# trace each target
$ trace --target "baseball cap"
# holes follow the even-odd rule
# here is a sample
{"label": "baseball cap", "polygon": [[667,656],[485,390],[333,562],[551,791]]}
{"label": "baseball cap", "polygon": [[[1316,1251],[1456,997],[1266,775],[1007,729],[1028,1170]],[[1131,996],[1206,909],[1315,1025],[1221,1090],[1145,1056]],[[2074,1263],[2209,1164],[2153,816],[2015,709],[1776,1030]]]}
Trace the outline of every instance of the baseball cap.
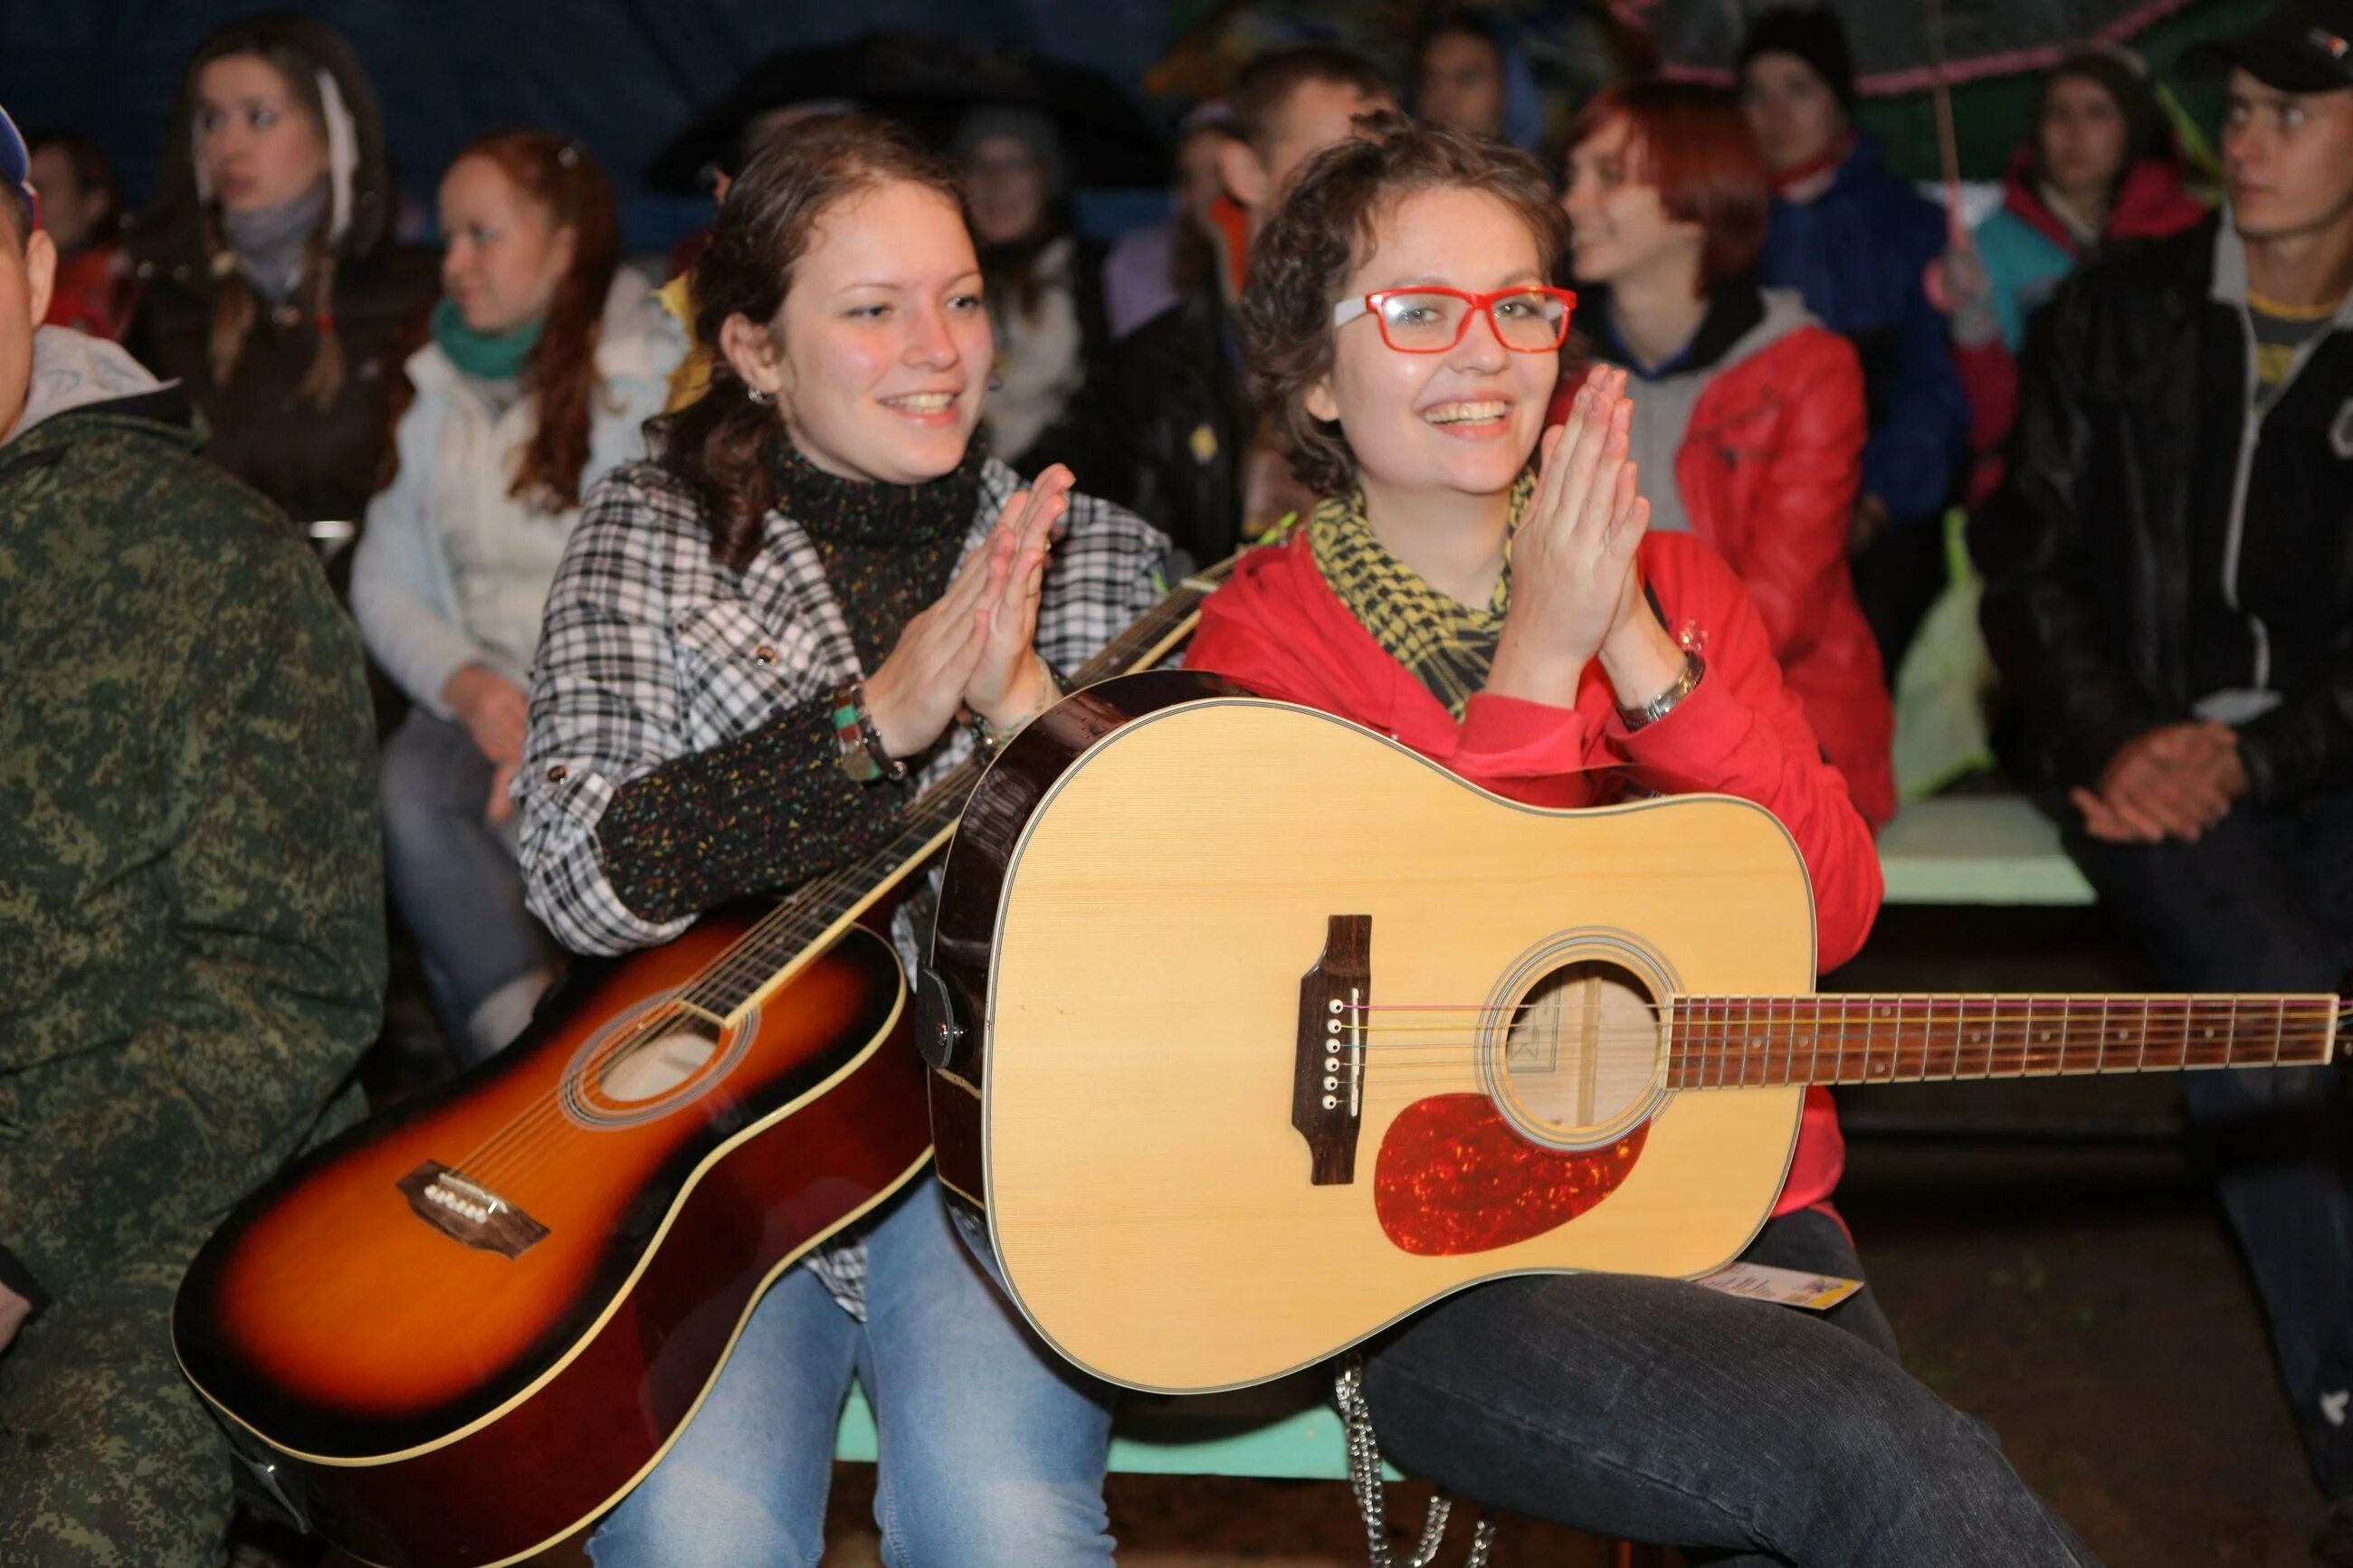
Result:
{"label": "baseball cap", "polygon": [[4,107],[0,107],[0,184],[11,188],[21,195],[33,216],[36,227],[38,222],[38,197],[29,180],[29,151],[23,136]]}
{"label": "baseball cap", "polygon": [[2199,46],[2186,56],[2184,63],[2193,68],[2222,72],[2233,68],[2244,69],[2265,86],[2288,93],[2319,93],[2353,89],[2353,0],[2287,0],[2267,20],[2240,35]]}

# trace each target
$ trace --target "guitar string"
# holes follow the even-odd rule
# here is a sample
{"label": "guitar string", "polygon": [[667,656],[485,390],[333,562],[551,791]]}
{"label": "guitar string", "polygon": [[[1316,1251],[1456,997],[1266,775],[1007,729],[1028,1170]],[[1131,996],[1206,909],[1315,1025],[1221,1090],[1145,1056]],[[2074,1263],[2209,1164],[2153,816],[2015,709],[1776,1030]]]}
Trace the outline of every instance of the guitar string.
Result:
{"label": "guitar string", "polygon": [[[833,895],[849,890],[880,857],[871,856],[797,889],[678,989],[669,1005],[713,983],[750,984],[745,1001],[842,917],[809,919],[813,912],[825,913]],[[560,1143],[568,1131],[581,1131],[563,1111],[562,1093],[571,1076],[568,1071],[553,1090],[543,1093],[448,1169],[456,1174],[488,1184],[522,1180],[516,1162],[526,1160],[533,1170],[544,1161],[532,1156],[551,1140]],[[1084,663],[1072,680],[1075,690],[1147,656],[1170,638],[1184,635],[1185,624],[1237,559],[1229,560],[1195,575]],[[955,821],[986,764],[976,753],[957,764],[909,808],[908,816],[925,824],[919,845]],[[631,1032],[624,1052],[599,1052],[583,1066],[607,1074],[619,1060],[663,1037],[640,1022]],[[762,963],[756,949],[787,934],[801,939],[784,965]],[[857,896],[878,897],[914,868],[895,863],[883,879]],[[964,792],[941,823],[928,823],[926,808],[938,805],[961,785]],[[915,831],[903,828],[884,854]],[[809,920],[797,932],[786,930],[796,920]],[[724,1025],[714,1056],[727,1045]]]}

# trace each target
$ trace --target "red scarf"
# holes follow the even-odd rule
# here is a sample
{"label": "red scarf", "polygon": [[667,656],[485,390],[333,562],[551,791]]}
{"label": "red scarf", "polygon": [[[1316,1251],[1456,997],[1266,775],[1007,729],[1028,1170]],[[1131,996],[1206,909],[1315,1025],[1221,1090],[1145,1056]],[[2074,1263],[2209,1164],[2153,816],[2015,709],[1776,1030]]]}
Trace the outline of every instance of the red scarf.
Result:
{"label": "red scarf", "polygon": [[[1851,128],[1841,132],[1823,152],[1799,164],[1769,174],[1774,195],[1797,202],[1810,201],[1827,188],[1830,182],[1820,177],[1834,171],[1856,148],[1855,135]],[[1820,188],[1805,191],[1804,195],[1792,195],[1815,181],[1820,181]]]}

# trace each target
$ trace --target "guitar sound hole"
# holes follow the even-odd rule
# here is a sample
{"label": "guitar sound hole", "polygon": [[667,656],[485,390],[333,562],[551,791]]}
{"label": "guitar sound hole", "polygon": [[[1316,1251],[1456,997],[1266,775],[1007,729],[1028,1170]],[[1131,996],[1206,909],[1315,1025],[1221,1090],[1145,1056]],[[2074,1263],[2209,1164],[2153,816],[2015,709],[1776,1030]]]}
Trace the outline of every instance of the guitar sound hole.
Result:
{"label": "guitar sound hole", "polygon": [[671,1091],[702,1068],[717,1052],[722,1043],[719,1026],[690,1015],[663,1017],[647,1023],[640,1037],[618,1050],[599,1074],[597,1088],[602,1099],[623,1104],[646,1100]]}
{"label": "guitar sound hole", "polygon": [[1655,1083],[1660,1039],[1651,996],[1633,972],[1604,960],[1582,960],[1548,972],[1524,997],[1504,1040],[1502,1085],[1515,1119],[1574,1142],[1585,1131],[1605,1126],[1643,1100]]}

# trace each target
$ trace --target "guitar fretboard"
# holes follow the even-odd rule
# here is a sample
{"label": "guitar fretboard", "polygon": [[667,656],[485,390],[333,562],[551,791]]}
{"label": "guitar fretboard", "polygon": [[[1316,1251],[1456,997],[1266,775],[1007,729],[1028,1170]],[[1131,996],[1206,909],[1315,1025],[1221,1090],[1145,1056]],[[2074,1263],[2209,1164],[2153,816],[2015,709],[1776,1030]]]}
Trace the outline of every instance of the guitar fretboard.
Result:
{"label": "guitar fretboard", "polygon": [[[923,865],[957,819],[987,763],[976,754],[957,764],[909,805],[900,829],[883,845],[850,865],[800,888],[722,953],[681,992],[681,1001],[720,1018],[731,1017],[826,933],[889,891]],[[1230,572],[1237,555],[1183,580],[1163,600],[1124,630],[1070,678],[1073,689],[1148,666],[1162,657],[1189,631],[1202,603]]]}
{"label": "guitar fretboard", "polygon": [[1788,996],[1677,996],[1670,1003],[1669,1087],[1676,1089],[2010,1078],[2326,1062],[2330,1057],[2341,1004],[2334,994],[2242,995],[2172,994],[2104,995],[1857,994]]}

